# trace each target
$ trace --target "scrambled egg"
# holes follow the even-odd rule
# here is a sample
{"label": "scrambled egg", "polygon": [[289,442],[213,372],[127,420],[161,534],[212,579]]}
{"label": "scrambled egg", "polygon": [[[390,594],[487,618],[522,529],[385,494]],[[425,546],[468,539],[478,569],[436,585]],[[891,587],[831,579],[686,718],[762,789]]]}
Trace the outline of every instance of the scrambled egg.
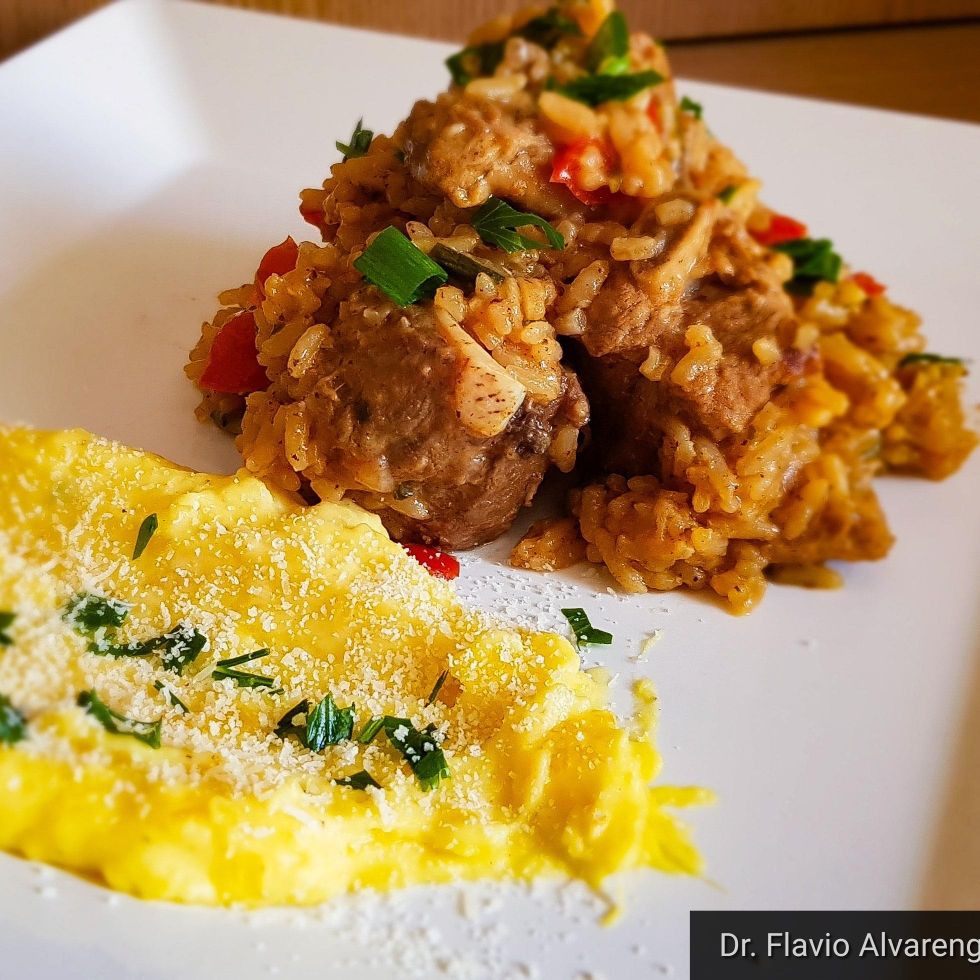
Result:
{"label": "scrambled egg", "polygon": [[[611,872],[640,866],[697,874],[701,863],[682,826],[663,808],[704,801],[703,790],[649,786],[660,763],[646,733],[626,731],[607,708],[603,679],[582,670],[574,648],[559,635],[502,629],[459,603],[449,585],[431,576],[388,538],[377,518],[351,505],[323,503],[311,508],[247,475],[208,477],[81,432],[50,433],[0,428],[0,609],[6,614],[0,636],[0,848],[98,877],[112,887],[148,898],[211,904],[315,903],[350,889],[485,877],[576,876],[596,886]],[[78,602],[99,602],[117,622],[89,624]],[[310,744],[311,714],[319,704],[321,726]]]}

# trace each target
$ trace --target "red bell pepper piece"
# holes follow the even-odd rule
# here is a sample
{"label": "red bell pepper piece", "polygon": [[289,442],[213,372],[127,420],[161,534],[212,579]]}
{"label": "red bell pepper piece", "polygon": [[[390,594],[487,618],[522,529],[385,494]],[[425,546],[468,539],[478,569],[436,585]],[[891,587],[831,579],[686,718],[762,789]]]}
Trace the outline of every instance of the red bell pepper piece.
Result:
{"label": "red bell pepper piece", "polygon": [[300,207],[300,214],[304,221],[318,227],[322,222],[324,215],[321,207],[314,207],[308,208]]}
{"label": "red bell pepper piece", "polygon": [[282,275],[295,269],[298,256],[298,246],[290,235],[283,242],[269,249],[265,254],[260,262],[255,277],[255,283],[261,295],[264,296],[264,284],[270,275]]}
{"label": "red bell pepper piece", "polygon": [[610,168],[613,158],[612,147],[601,141],[593,139],[584,139],[558,149],[555,154],[550,182],[564,184],[579,201],[591,207],[609,203],[613,196],[612,192],[608,186],[602,186],[590,191],[581,185],[582,160],[585,153],[593,147],[598,148]]}
{"label": "red bell pepper piece", "polygon": [[751,231],[752,236],[761,244],[765,246],[770,246],[807,237],[808,230],[806,225],[787,216],[773,212],[768,228],[760,231]]}
{"label": "red bell pepper piece", "polygon": [[427,546],[414,544],[403,544],[402,546],[410,556],[425,568],[431,575],[452,581],[460,575],[460,566],[458,560],[452,556],[435,548]]}
{"label": "red bell pepper piece", "polygon": [[852,280],[869,296],[877,296],[882,294],[886,291],[886,286],[880,283],[872,276],[865,272],[857,272],[852,275]]}
{"label": "red bell pepper piece", "polygon": [[646,112],[648,117],[658,131],[662,130],[662,118],[660,104],[655,98],[651,98],[648,104]]}
{"label": "red bell pepper piece", "polygon": [[268,387],[269,381],[264,368],[258,362],[256,346],[256,328],[253,314],[249,311],[242,311],[224,324],[215,338],[210,351],[208,362],[199,382],[201,388],[221,393],[246,394]]}

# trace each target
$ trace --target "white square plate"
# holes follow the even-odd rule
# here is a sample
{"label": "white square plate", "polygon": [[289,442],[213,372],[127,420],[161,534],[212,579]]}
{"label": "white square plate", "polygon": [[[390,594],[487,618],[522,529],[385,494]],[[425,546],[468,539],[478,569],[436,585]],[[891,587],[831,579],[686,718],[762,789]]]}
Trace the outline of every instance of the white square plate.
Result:
{"label": "white square plate", "polygon": [[[618,640],[603,658],[619,675],[619,693],[641,672],[654,677],[661,695],[664,780],[711,786],[721,797],[716,808],[687,814],[709,862],[710,882],[637,873],[618,882],[628,906],[621,924],[603,929],[582,890],[559,885],[414,889],[391,898],[359,896],[318,911],[253,914],[142,903],[0,854],[0,944],[4,975],[40,977],[322,977],[342,967],[346,976],[572,976],[583,970],[610,977],[687,974],[687,917],[689,908],[902,908],[980,904],[980,788],[977,777],[980,713],[976,607],[980,554],[979,457],[944,484],[888,478],[878,484],[898,540],[886,562],[844,568],[846,589],[828,594],[772,587],[758,612],[741,620],[692,595],[619,596],[581,574],[540,577],[504,570],[505,542],[466,559],[460,588],[475,601],[560,629],[559,605],[584,605]],[[390,131],[415,100],[445,85],[444,45],[177,2],[130,0],[107,9],[0,67],[0,321],[6,341],[0,369],[0,419],[50,427],[80,426],[203,469],[231,470],[237,459],[228,440],[193,420],[194,393],[180,369],[218,290],[248,280],[267,245],[308,231],[295,211],[298,189],[321,182],[357,117],[377,131]],[[977,358],[976,264],[980,249],[980,128],[691,83],[681,88],[703,102],[710,124],[765,181],[767,200],[833,238],[845,257],[889,284],[896,299],[924,313],[931,349]],[[645,664],[635,661],[641,640],[657,628],[664,636]]]}

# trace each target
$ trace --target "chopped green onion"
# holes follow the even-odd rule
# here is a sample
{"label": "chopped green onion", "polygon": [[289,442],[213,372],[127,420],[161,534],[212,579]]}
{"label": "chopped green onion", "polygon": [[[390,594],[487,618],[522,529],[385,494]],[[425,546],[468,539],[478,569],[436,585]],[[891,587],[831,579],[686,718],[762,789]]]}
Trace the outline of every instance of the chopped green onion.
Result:
{"label": "chopped green onion", "polygon": [[155,689],[163,694],[170,706],[178,708],[185,714],[190,713],[189,709],[185,703],[178,697],[171,687],[158,680],[153,683]]}
{"label": "chopped green onion", "polygon": [[717,196],[724,204],[729,204],[734,196],[738,189],[738,185],[727,185]]}
{"label": "chopped green onion", "polygon": [[302,724],[296,723],[296,719],[307,714],[310,707],[309,699],[303,699],[289,710],[279,721],[275,729],[275,734],[284,739],[290,735],[296,735],[301,741],[305,738],[306,730],[305,716]]}
{"label": "chopped green onion", "polygon": [[331,695],[327,693],[314,710],[308,713],[307,718],[305,743],[307,748],[315,752],[320,752],[328,745],[335,745],[352,737],[354,718],[354,705],[342,710],[336,705]]}
{"label": "chopped green onion", "polygon": [[664,81],[664,77],[656,71],[649,70],[635,73],[592,75],[584,75],[563,85],[555,86],[554,90],[570,98],[594,107],[610,101],[623,101],[633,97],[640,92]]}
{"label": "chopped green onion", "polygon": [[429,256],[446,270],[453,279],[471,286],[475,281],[477,276],[482,273],[487,275],[496,283],[501,283],[508,273],[498,266],[485,260],[477,259],[470,255],[438,243],[432,249]]}
{"label": "chopped green onion", "polygon": [[444,779],[449,778],[451,774],[443,752],[434,739],[435,726],[431,725],[420,732],[408,719],[386,716],[384,720],[384,729],[391,744],[397,748],[412,769],[421,786],[427,791],[433,789]]}
{"label": "chopped green onion", "polygon": [[607,645],[612,643],[613,638],[611,634],[593,627],[584,609],[578,608],[564,608],[560,610],[567,620],[573,631],[578,645],[586,644]]}
{"label": "chopped green onion", "polygon": [[131,604],[110,598],[93,594],[83,593],[75,597],[69,604],[63,617],[77,632],[90,636],[104,628],[116,629],[123,624],[132,608]]}
{"label": "chopped green onion", "polygon": [[925,352],[916,352],[905,355],[898,363],[899,367],[917,364],[948,364],[964,366],[966,361],[962,358]]}
{"label": "chopped green onion", "polygon": [[27,738],[26,719],[12,704],[6,696],[0,693],[0,744],[14,744]]}
{"label": "chopped green onion", "polygon": [[446,59],[446,65],[450,72],[454,85],[465,86],[475,78],[493,74],[503,57],[505,45],[503,41],[499,41],[467,47]]}
{"label": "chopped green onion", "polygon": [[685,95],[681,100],[680,105],[681,110],[694,116],[696,119],[701,120],[703,115],[703,105]]}
{"label": "chopped green onion", "polygon": [[808,296],[812,291],[815,284],[820,281],[837,281],[842,265],[842,259],[833,249],[833,243],[827,239],[817,239],[804,238],[775,244],[770,247],[788,255],[793,259],[794,276],[786,285],[787,291]]}
{"label": "chopped green onion", "polygon": [[159,527],[157,515],[155,513],[146,517],[142,523],[139,529],[132,557],[133,562],[140,558],[152,537]]}
{"label": "chopped green onion", "polygon": [[605,18],[589,45],[586,56],[586,64],[590,73],[603,75],[622,75],[629,70],[629,31],[625,17],[620,11],[614,11]]}
{"label": "chopped green onion", "polygon": [[402,307],[408,306],[432,295],[438,287],[448,281],[448,273],[438,265],[408,239],[405,235],[392,225],[379,233],[353,264],[367,281],[375,285],[396,304]]}
{"label": "chopped green onion", "polygon": [[380,784],[364,769],[345,777],[334,780],[336,784],[349,787],[358,790],[364,790],[368,787],[381,788]]}
{"label": "chopped green onion", "polygon": [[[534,214],[519,212],[504,200],[491,196],[478,210],[473,218],[473,227],[486,244],[511,252],[549,247],[557,249],[565,248],[564,237],[544,219]],[[514,230],[528,225],[543,229],[548,245]]]}
{"label": "chopped green onion", "polygon": [[113,734],[127,735],[135,738],[152,748],[159,748],[162,719],[151,722],[132,720],[111,710],[99,697],[93,689],[79,693],[76,703],[100,723],[105,730]]}
{"label": "chopped green onion", "polygon": [[515,31],[515,35],[526,39],[546,49],[552,49],[564,36],[581,36],[581,29],[575,20],[561,13],[557,7],[551,7],[543,14],[533,18]]}
{"label": "chopped green onion", "polygon": [[449,669],[444,669],[437,679],[432,690],[427,699],[426,704],[429,705],[433,704],[436,700],[449,674]]}
{"label": "chopped green onion", "polygon": [[0,611],[0,646],[7,646],[11,645],[13,641],[6,631],[12,625],[16,618],[16,614],[9,611]]}
{"label": "chopped green onion", "polygon": [[361,744],[370,744],[383,727],[385,721],[384,717],[374,717],[366,723],[357,737],[357,741]]}
{"label": "chopped green onion", "polygon": [[350,159],[365,156],[369,150],[374,134],[372,130],[362,128],[363,118],[358,120],[348,144],[339,141],[335,143],[337,150],[343,154],[343,163]]}
{"label": "chopped green onion", "polygon": [[216,680],[231,679],[241,688],[248,688],[271,687],[274,682],[270,677],[239,671],[233,668],[267,656],[271,653],[267,647],[247,654],[217,662],[212,672],[212,678]]}

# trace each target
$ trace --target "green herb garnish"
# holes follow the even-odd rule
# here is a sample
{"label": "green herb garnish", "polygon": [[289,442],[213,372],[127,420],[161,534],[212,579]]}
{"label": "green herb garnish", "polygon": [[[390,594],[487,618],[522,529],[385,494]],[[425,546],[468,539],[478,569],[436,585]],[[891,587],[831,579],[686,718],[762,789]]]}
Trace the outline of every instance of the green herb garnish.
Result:
{"label": "green herb garnish", "polygon": [[0,611],[0,646],[10,646],[13,642],[7,631],[16,619],[16,614],[9,611]]}
{"label": "green herb garnish", "polygon": [[703,115],[703,105],[685,95],[680,102],[680,109],[695,117],[696,119],[701,120]]}
{"label": "green herb garnish", "polygon": [[434,738],[435,726],[431,725],[420,731],[407,719],[387,716],[384,719],[384,729],[389,740],[399,751],[412,769],[422,787],[427,791],[433,789],[444,779],[449,778],[451,774],[443,752]]}
{"label": "green herb garnish", "polygon": [[138,533],[132,557],[133,562],[140,558],[152,537],[157,530],[159,525],[157,516],[155,513],[146,517],[141,524]]}
{"label": "green herb garnish", "polygon": [[925,352],[916,352],[905,355],[898,363],[899,367],[917,364],[950,364],[964,366],[966,361],[962,358]]}
{"label": "green herb garnish", "polygon": [[586,56],[586,64],[590,73],[603,75],[622,75],[629,70],[629,31],[625,17],[620,11],[614,11],[605,18],[589,45]]}
{"label": "green herb garnish", "polygon": [[306,733],[306,723],[298,724],[296,719],[307,714],[310,707],[309,699],[303,699],[289,710],[278,722],[275,731],[276,735],[284,739],[290,735],[294,735],[304,741]]}
{"label": "green herb garnish", "polygon": [[162,635],[145,640],[119,644],[110,639],[96,638],[89,645],[88,650],[97,655],[117,658],[142,657],[161,651],[163,666],[179,675],[183,673],[184,668],[195,660],[207,644],[207,637],[189,624],[180,623],[172,630]]}
{"label": "green herb garnish", "polygon": [[359,119],[347,144],[337,141],[335,145],[338,151],[343,154],[343,162],[353,158],[363,157],[367,154],[374,136],[373,131],[362,128],[363,118]]}
{"label": "green herb garnish", "polygon": [[370,744],[381,730],[384,726],[385,717],[374,717],[367,722],[357,736],[357,741],[361,744]]}
{"label": "green herb garnish", "polygon": [[269,677],[240,671],[233,668],[270,655],[270,649],[263,648],[247,654],[217,662],[212,672],[212,678],[216,680],[229,679],[235,681],[238,687],[245,688],[271,687],[274,683],[273,679]]}
{"label": "green herb garnish", "polygon": [[594,107],[610,101],[623,101],[631,98],[643,90],[663,82],[665,78],[657,71],[649,70],[641,72],[618,74],[584,75],[563,85],[554,86],[554,90],[568,97]]}
{"label": "green herb garnish", "polygon": [[190,713],[187,706],[176,694],[171,687],[158,680],[153,683],[155,689],[163,694],[169,705],[178,708],[185,714]]}
{"label": "green herb garnish", "polygon": [[533,18],[515,31],[514,36],[522,37],[546,49],[552,49],[564,36],[581,36],[581,29],[575,20],[561,13],[557,7],[552,7],[543,14]]}
{"label": "green herb garnish", "polygon": [[729,204],[734,196],[738,189],[738,185],[727,185],[717,196],[724,204]]}
{"label": "green herb garnish", "polygon": [[76,703],[100,723],[105,730],[113,734],[127,735],[135,738],[152,748],[159,748],[162,719],[151,722],[132,720],[111,710],[99,697],[93,689],[79,693]]}
{"label": "green herb garnish", "polygon": [[467,47],[446,59],[446,65],[449,70],[455,85],[464,86],[475,78],[493,74],[503,57],[505,42],[499,41]]}
{"label": "green herb garnish", "polygon": [[87,593],[83,593],[75,597],[68,605],[63,618],[79,633],[91,636],[101,629],[115,629],[123,624],[132,608],[131,604],[110,598]]}
{"label": "green herb garnish", "polygon": [[429,705],[433,704],[437,698],[449,674],[449,669],[444,669],[437,679],[427,699],[426,704]]}
{"label": "green herb garnish", "polygon": [[0,744],[14,744],[23,740],[27,737],[26,718],[14,707],[6,696],[0,693]]}
{"label": "green herb garnish", "polygon": [[[534,214],[519,212],[504,200],[491,196],[478,210],[473,218],[473,227],[486,244],[511,252],[534,249],[550,248],[561,249],[565,247],[564,237],[550,224],[544,219]],[[514,230],[528,225],[543,229],[548,245]]]}
{"label": "green herb garnish", "polygon": [[794,276],[786,285],[787,291],[808,296],[817,282],[824,281],[837,282],[842,265],[842,259],[833,249],[833,243],[828,239],[818,239],[803,238],[771,245],[772,249],[789,255],[793,259]]}
{"label": "green herb garnish", "polygon": [[566,618],[574,633],[578,645],[586,644],[603,645],[611,644],[613,639],[612,634],[593,627],[585,610],[579,607],[561,609],[562,613]]}
{"label": "green herb garnish", "polygon": [[358,790],[364,790],[368,787],[381,788],[380,784],[364,769],[345,777],[334,780],[336,784],[349,787]]}
{"label": "green herb garnish", "polygon": [[331,695],[327,693],[314,710],[308,713],[306,726],[305,741],[306,747],[315,752],[320,752],[328,745],[335,745],[352,737],[354,721],[354,705],[342,710],[337,706]]}
{"label": "green herb garnish", "polygon": [[493,263],[453,249],[438,242],[430,251],[429,256],[447,271],[452,279],[469,286],[473,285],[478,275],[482,273],[487,275],[496,283],[502,282],[507,275],[506,271]]}
{"label": "green herb garnish", "polygon": [[431,296],[439,286],[448,281],[448,273],[411,242],[405,235],[393,226],[389,226],[377,235],[371,243],[353,263],[367,281],[375,285],[397,305],[405,307]]}

